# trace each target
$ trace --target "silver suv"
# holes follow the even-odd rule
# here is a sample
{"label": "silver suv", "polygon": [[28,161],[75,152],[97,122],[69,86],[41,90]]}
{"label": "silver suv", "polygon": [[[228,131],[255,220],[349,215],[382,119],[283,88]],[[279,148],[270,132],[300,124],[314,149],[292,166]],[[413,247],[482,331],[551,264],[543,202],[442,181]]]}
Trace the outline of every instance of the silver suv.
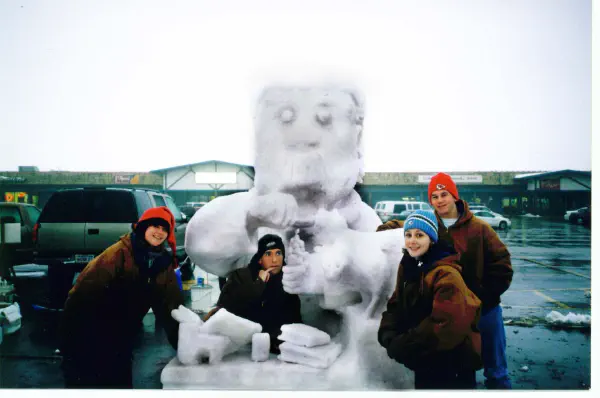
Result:
{"label": "silver suv", "polygon": [[392,219],[400,220],[404,220],[412,213],[417,210],[432,210],[431,206],[425,202],[411,201],[382,201],[376,203],[375,210],[377,214],[384,223]]}
{"label": "silver suv", "polygon": [[85,265],[94,257],[116,242],[120,236],[131,231],[132,223],[136,222],[144,211],[152,207],[167,206],[174,215],[176,223],[175,231],[177,244],[177,256],[181,259],[185,258],[184,242],[187,223],[186,216],[181,213],[170,196],[152,189],[108,188],[79,188],[62,190],[54,193],[44,207],[34,229],[33,237],[35,243],[34,262],[38,264],[47,264],[68,263]]}

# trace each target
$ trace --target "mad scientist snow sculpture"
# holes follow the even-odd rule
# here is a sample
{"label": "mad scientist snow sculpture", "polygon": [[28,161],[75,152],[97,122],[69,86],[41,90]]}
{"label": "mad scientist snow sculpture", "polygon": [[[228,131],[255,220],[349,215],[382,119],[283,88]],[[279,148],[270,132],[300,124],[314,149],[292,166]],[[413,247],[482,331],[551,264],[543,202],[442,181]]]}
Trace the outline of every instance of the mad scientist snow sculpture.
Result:
{"label": "mad scientist snow sculpture", "polygon": [[[381,223],[374,210],[364,203],[354,188],[364,175],[362,144],[363,101],[355,90],[322,86],[318,87],[272,87],[265,89],[259,99],[255,120],[255,186],[250,191],[217,198],[206,205],[193,216],[187,228],[185,246],[187,253],[198,266],[213,274],[224,277],[237,268],[245,267],[256,250],[258,238],[267,233],[274,233],[283,237],[287,244],[283,279],[284,289],[291,293],[317,295],[323,308],[333,309],[341,314],[345,351],[342,356],[345,370],[351,363],[363,370],[370,361],[379,378],[384,377],[385,368],[390,368],[395,380],[403,380],[401,366],[387,358],[385,350],[377,345],[376,338],[379,317],[394,287],[396,270],[402,255],[403,239],[402,230],[375,232]],[[353,380],[360,379],[360,375],[352,375]]]}

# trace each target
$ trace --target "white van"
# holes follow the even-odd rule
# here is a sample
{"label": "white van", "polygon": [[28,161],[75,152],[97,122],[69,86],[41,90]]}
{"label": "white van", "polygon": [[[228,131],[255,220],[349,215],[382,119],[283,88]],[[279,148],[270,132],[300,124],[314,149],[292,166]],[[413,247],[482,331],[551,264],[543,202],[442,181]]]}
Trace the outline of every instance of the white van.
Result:
{"label": "white van", "polygon": [[385,222],[391,219],[401,220],[405,220],[409,214],[417,210],[427,210],[434,211],[428,203],[415,201],[381,201],[376,203],[375,210],[377,214],[383,222]]}

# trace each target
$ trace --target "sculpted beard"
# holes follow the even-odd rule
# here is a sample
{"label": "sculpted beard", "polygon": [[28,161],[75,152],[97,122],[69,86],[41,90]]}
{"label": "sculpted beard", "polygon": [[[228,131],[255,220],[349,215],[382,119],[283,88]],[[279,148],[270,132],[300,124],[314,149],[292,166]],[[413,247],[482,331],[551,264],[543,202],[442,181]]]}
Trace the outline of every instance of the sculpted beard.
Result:
{"label": "sculpted beard", "polygon": [[255,161],[255,168],[256,172],[255,185],[260,195],[272,192],[291,192],[304,188],[324,193],[328,202],[334,201],[346,195],[356,184],[359,172],[359,162],[356,152],[342,149],[337,145],[323,143],[319,148],[313,149],[297,150],[288,148],[279,140],[269,137],[258,138],[257,142],[259,150]]}

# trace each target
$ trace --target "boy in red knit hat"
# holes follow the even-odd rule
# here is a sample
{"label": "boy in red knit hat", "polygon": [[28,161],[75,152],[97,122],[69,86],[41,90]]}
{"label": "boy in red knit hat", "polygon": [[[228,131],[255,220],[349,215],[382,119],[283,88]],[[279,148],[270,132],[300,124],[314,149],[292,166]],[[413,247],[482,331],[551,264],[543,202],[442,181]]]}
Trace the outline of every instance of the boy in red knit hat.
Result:
{"label": "boy in red knit hat", "polygon": [[453,245],[460,256],[463,277],[468,287],[478,296],[482,303],[482,313],[478,326],[481,333],[485,382],[487,389],[508,389],[512,388],[507,368],[506,353],[506,340],[499,297],[510,287],[513,273],[509,252],[490,225],[474,216],[465,201],[460,199],[456,185],[448,174],[439,173],[432,177],[428,187],[428,197],[435,211],[438,222],[439,239]]}
{"label": "boy in red knit hat", "polygon": [[176,265],[175,250],[174,217],[166,206],[148,209],[134,226],[133,231],[108,248],[89,263],[78,277],[66,300],[61,328],[61,351],[63,355],[62,367],[67,388],[132,388],[132,353],[134,337],[141,327],[143,318],[151,307],[156,317],[156,322],[165,328],[169,342],[176,350],[178,333],[178,322],[171,317],[171,311],[183,304],[183,296],[177,282],[174,270]]}

